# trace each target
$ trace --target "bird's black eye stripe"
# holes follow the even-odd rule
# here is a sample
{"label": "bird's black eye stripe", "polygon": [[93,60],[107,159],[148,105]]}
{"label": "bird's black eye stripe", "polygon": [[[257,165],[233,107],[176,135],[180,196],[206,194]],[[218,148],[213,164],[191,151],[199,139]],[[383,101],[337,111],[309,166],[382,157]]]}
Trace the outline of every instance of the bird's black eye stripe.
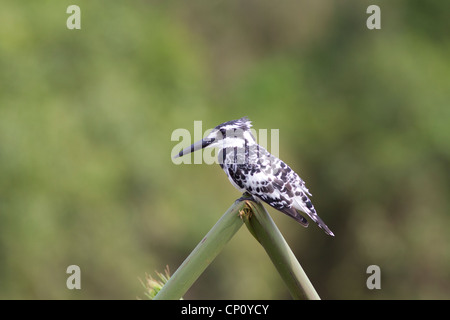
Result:
{"label": "bird's black eye stripe", "polygon": [[226,133],[225,129],[223,128],[220,129],[220,130],[222,137],[225,137]]}

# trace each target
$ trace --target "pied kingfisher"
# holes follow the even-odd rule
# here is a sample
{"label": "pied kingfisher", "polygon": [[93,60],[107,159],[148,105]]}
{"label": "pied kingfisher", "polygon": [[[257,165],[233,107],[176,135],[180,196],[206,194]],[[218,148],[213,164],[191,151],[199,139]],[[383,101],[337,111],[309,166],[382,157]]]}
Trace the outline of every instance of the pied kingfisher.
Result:
{"label": "pied kingfisher", "polygon": [[241,192],[250,194],[259,198],[274,208],[291,217],[305,227],[309,226],[308,222],[298,211],[304,212],[328,235],[335,236],[317,214],[315,209],[308,196],[312,196],[304,182],[289,166],[256,143],[255,139],[250,130],[252,125],[248,118],[244,117],[240,119],[226,122],[215,127],[207,137],[182,150],[175,157],[179,157],[194,151],[208,147],[216,147],[220,149],[218,156],[219,163],[233,186]]}

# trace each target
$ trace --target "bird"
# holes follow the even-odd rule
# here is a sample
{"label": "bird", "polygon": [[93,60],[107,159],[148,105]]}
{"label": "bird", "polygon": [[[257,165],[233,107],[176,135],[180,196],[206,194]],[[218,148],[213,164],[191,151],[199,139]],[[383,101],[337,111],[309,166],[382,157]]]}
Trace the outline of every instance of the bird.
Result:
{"label": "bird", "polygon": [[218,148],[218,162],[233,186],[240,192],[250,194],[255,200],[259,199],[266,203],[270,206],[292,218],[305,227],[309,225],[308,221],[300,212],[306,213],[327,235],[334,236],[334,234],[318,215],[309,197],[312,196],[301,177],[285,163],[258,144],[250,129],[252,125],[248,117],[238,119],[225,122],[217,126],[203,139],[180,151],[174,159],[204,148]]}

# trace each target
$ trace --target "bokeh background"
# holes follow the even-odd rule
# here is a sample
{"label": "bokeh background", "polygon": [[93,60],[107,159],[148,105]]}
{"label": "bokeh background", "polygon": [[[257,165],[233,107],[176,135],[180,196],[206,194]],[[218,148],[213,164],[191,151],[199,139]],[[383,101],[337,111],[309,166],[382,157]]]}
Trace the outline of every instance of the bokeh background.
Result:
{"label": "bokeh background", "polygon": [[[450,299],[450,26],[448,1],[397,0],[393,1],[330,0],[136,1],[4,1],[0,11],[0,299],[128,299],[145,298],[141,280],[168,265],[173,273],[201,239],[240,194],[230,184],[218,165],[174,165],[170,156],[177,143],[170,138],[177,127],[193,131],[194,120],[203,120],[203,131],[225,121],[248,115],[257,129],[279,129],[279,156],[303,177],[314,196],[313,201],[321,217],[337,236],[331,239],[312,223],[307,230],[273,209],[269,211],[323,299]],[[264,251],[243,227],[184,297],[188,299],[290,299],[289,293]],[[81,290],[66,289],[66,267],[75,264],[81,267]],[[366,29],[367,7],[373,3],[381,7],[381,30]],[[68,30],[66,8],[73,3],[81,7],[81,30]],[[368,290],[366,268],[373,263],[381,268],[381,290]]]}

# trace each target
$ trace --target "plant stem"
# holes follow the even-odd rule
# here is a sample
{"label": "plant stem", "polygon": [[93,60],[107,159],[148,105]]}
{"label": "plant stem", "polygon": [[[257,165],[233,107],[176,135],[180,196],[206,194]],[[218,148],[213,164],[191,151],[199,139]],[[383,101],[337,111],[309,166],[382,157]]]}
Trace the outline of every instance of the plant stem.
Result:
{"label": "plant stem", "polygon": [[241,210],[245,207],[245,202],[240,201],[236,201],[225,213],[220,219],[200,242],[177,270],[170,278],[154,298],[154,300],[177,300],[181,298],[220,252],[226,244],[240,228],[243,224],[240,214]]}
{"label": "plant stem", "polygon": [[251,233],[264,248],[287,286],[291,296],[295,299],[299,299],[320,300],[320,298],[298,261],[270,216],[261,203],[247,200],[244,201],[250,209],[242,211],[248,214],[243,215],[243,219],[247,227]]}

